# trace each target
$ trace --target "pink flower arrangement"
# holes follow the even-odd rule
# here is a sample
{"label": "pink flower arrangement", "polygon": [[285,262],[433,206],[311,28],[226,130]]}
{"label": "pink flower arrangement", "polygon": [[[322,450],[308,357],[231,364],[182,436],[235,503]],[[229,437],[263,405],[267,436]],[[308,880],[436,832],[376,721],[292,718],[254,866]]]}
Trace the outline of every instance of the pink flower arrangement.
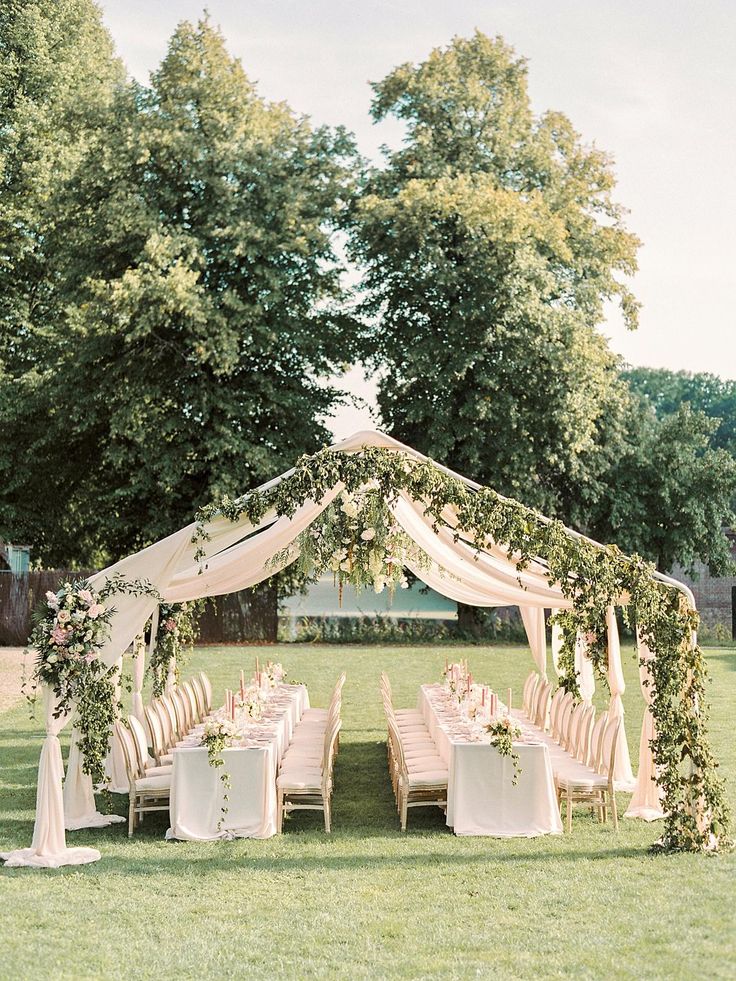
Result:
{"label": "pink flower arrangement", "polygon": [[68,642],[70,632],[59,626],[55,626],[51,632],[51,641],[58,646],[65,646]]}

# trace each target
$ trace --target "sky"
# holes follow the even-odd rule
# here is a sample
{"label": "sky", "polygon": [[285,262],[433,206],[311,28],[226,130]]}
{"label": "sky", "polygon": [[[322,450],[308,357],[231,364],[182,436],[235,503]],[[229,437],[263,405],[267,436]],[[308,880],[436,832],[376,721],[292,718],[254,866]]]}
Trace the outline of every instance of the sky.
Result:
{"label": "sky", "polygon": [[[528,61],[530,93],[535,111],[556,110],[566,113],[584,140],[612,154],[617,180],[616,198],[629,209],[628,226],[643,240],[638,271],[631,284],[642,305],[640,328],[627,332],[614,308],[601,328],[615,350],[630,364],[711,372],[736,379],[736,322],[732,298],[736,270],[736,0],[454,0],[210,0],[206,8],[264,98],[286,102],[318,123],[343,124],[355,133],[361,152],[378,162],[382,143],[396,144],[401,128],[390,121],[376,126],[370,120],[371,81],[379,80],[398,64],[423,60],[431,49],[478,30],[505,38]],[[181,19],[198,20],[204,3],[189,0],[108,0],[101,3],[104,19],[131,74],[143,82],[163,57],[168,39]],[[370,424],[374,388],[358,368],[347,375],[347,387],[366,402],[364,409],[340,409],[331,427],[338,438]]]}

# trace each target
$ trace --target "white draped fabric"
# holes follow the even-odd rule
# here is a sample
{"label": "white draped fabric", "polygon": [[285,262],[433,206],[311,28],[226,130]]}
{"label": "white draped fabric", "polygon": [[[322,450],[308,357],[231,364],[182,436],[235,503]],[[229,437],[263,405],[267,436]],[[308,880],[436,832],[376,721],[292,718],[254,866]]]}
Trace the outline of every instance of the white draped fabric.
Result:
{"label": "white draped fabric", "polygon": [[[608,711],[611,718],[624,718],[624,708],[622,698],[625,691],[625,684],[621,659],[620,643],[614,607],[608,607],[606,617],[608,644],[608,666],[607,675],[610,692]],[[635,782],[631,766],[630,757],[624,726],[620,726],[615,765],[614,780],[617,790],[630,791],[634,789]],[[603,748],[607,758],[609,744]]]}
{"label": "white draped fabric", "polygon": [[111,824],[124,822],[125,818],[117,815],[103,814],[97,810],[91,777],[83,771],[83,756],[79,744],[79,732],[73,728],[71,736],[66,779],[64,783],[63,794],[65,829],[71,831],[92,827],[105,827]]}
{"label": "white draped fabric", "polygon": [[31,847],[0,854],[8,866],[24,866],[53,868],[65,865],[85,864],[100,859],[100,851],[90,848],[70,848],[66,846],[62,784],[64,772],[59,733],[70,721],[72,715],[66,714],[54,719],[54,712],[58,703],[51,688],[43,686],[43,697],[46,737],[41,748],[37,784],[36,819]]}
{"label": "white draped fabric", "polygon": [[546,630],[545,612],[543,608],[519,606],[521,616],[527,635],[532,653],[537,669],[546,683],[547,679]]}
{"label": "white draped fabric", "polygon": [[[554,621],[551,626],[551,658],[556,675],[559,677],[561,673],[559,665],[559,658],[562,648],[564,637],[562,627]],[[559,610],[553,608],[551,612],[554,616]]]}
{"label": "white draped fabric", "polygon": [[595,691],[595,677],[593,664],[589,656],[587,643],[584,634],[579,631],[576,636],[575,659],[575,668],[578,678],[578,685],[582,700],[587,704],[591,704]]}
{"label": "white draped fabric", "polygon": [[624,817],[637,818],[652,821],[663,818],[664,814],[661,804],[661,790],[655,782],[655,768],[652,750],[650,744],[655,735],[655,722],[650,708],[653,698],[652,680],[648,665],[653,656],[647,645],[639,635],[637,629],[637,645],[640,664],[639,671],[641,689],[646,705],[642,725],[639,753],[639,767],[633,796]]}
{"label": "white draped fabric", "polygon": [[[178,602],[235,591],[259,583],[297,557],[294,548],[275,561],[335,498],[342,488],[338,484],[320,502],[306,501],[291,518],[277,516],[271,510],[256,526],[245,516],[234,522],[221,515],[206,523],[204,540],[192,541],[198,526],[194,522],[144,550],[126,558],[93,577],[92,584],[98,590],[115,574],[127,580],[147,579],[167,602]],[[412,572],[437,591],[457,601],[480,606],[519,605],[539,671],[546,675],[546,642],[544,638],[544,608],[569,608],[571,604],[558,585],[547,582],[543,563],[534,561],[520,573],[507,549],[491,541],[476,543],[483,549],[480,553],[462,532],[442,529],[435,533],[433,520],[424,514],[423,504],[402,493],[392,506],[397,522],[426,553],[430,561],[409,565]],[[61,789],[62,767],[57,734],[64,722],[48,724],[39,773],[39,799],[32,852],[42,857],[47,865],[90,860],[65,847]],[[157,615],[158,601],[154,596],[119,593],[113,598],[116,609],[109,641],[101,653],[104,663],[111,666],[143,630],[147,619]],[[332,452],[355,453],[369,447],[383,447],[417,461],[427,460],[421,454],[381,433],[364,430],[333,446]],[[73,743],[69,769],[68,804],[92,817],[91,790],[81,778],[81,758]],[[613,641],[609,633],[609,679],[611,683],[611,711],[623,715],[622,696],[624,689],[617,635]],[[616,769],[619,785],[634,784],[627,747],[623,736]],[[443,516],[452,528],[458,523],[455,509],[448,505]],[[480,486],[441,466],[436,465],[474,490]],[[262,491],[274,486],[291,471],[258,488]],[[139,685],[134,707],[137,716],[141,708]],[[194,557],[201,546],[206,554],[201,563]],[[136,659],[133,670],[137,680],[142,663]]]}

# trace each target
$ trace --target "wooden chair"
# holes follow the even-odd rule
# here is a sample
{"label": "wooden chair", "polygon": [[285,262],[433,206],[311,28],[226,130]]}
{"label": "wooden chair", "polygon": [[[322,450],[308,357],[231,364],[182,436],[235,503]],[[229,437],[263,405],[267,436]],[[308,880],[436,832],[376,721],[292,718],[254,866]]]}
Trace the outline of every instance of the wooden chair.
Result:
{"label": "wooden chair", "polygon": [[209,713],[212,708],[212,685],[209,678],[204,671],[199,673],[198,677],[201,683],[205,699],[205,714]]}
{"label": "wooden chair", "polygon": [[335,754],[335,743],[341,727],[339,714],[325,731],[321,767],[315,767],[308,762],[292,768],[283,769],[277,778],[277,829],[280,834],[283,830],[284,814],[296,810],[322,810],[324,814],[324,825],[326,834],[331,832],[331,801],[333,786],[333,770]]}
{"label": "wooden chair", "polygon": [[532,671],[527,677],[524,683],[522,691],[522,711],[528,718],[530,709],[530,699],[532,688],[538,677],[536,672]]}
{"label": "wooden chair", "polygon": [[160,763],[148,755],[148,741],[146,731],[136,716],[130,715],[128,719],[128,724],[134,743],[140,772],[146,776],[171,774],[172,768],[172,763]]}
{"label": "wooden chair", "polygon": [[395,788],[401,831],[405,832],[407,827],[408,809],[414,807],[436,806],[445,811],[447,807],[447,794],[449,771],[439,756],[426,758],[422,757],[408,759],[401,735],[390,715],[387,720],[395,769]]}
{"label": "wooden chair", "polygon": [[122,747],[129,783],[129,801],[128,834],[131,838],[137,824],[141,822],[145,813],[156,811],[169,811],[170,786],[171,778],[170,774],[155,776],[146,776],[141,770],[138,760],[134,739],[131,732],[123,722],[119,720],[115,722],[116,735]]}
{"label": "wooden chair", "polygon": [[[160,711],[156,703],[144,707],[144,715],[146,720],[150,742],[156,762],[160,765],[166,765],[173,762],[173,757],[170,751],[172,742],[167,737]],[[163,713],[168,721],[168,716],[163,708]]]}
{"label": "wooden chair", "polygon": [[581,803],[598,811],[600,820],[605,824],[607,808],[610,808],[614,830],[618,831],[618,818],[613,779],[618,739],[622,723],[622,718],[610,718],[606,724],[606,735],[611,734],[610,753],[606,761],[607,775],[590,770],[586,773],[582,767],[572,769],[567,773],[559,773],[556,778],[558,802],[560,806],[564,799],[566,807],[566,828],[569,834],[572,830],[572,812],[574,804]]}

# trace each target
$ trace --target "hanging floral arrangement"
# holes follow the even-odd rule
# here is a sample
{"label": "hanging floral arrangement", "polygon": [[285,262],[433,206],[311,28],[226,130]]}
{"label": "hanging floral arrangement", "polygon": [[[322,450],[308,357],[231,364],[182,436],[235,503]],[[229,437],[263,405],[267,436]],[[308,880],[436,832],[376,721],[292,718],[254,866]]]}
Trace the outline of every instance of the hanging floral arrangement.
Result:
{"label": "hanging floral arrangement", "polygon": [[147,580],[128,581],[115,576],[98,592],[85,580],[63,582],[57,592],[47,591],[44,602],[34,616],[35,625],[29,643],[38,652],[27,690],[28,700],[34,704],[38,685],[43,683],[53,690],[56,700],[55,719],[75,711],[74,724],[79,733],[84,772],[90,775],[95,786],[105,781],[105,763],[112,726],[121,708],[117,695],[119,680],[117,668],[108,666],[100,659],[100,653],[110,637],[110,623],[116,611],[110,600],[115,593],[158,596],[155,590]]}
{"label": "hanging floral arrangement", "polygon": [[326,572],[331,572],[342,597],[343,586],[348,583],[359,591],[369,587],[378,595],[386,589],[392,592],[397,588],[407,588],[409,584],[405,571],[407,563],[424,568],[432,564],[430,558],[397,524],[387,503],[376,482],[370,481],[354,492],[344,490],[332,504],[286,549],[274,556],[272,563],[278,565],[294,562],[298,576],[310,582]]}
{"label": "hanging floral arrangement", "polygon": [[170,669],[173,665],[177,682],[183,665],[191,654],[196,637],[199,618],[204,607],[204,600],[172,604],[162,603],[159,608],[158,626],[153,651],[148,668],[152,678],[153,697],[159,697],[164,693]]}

